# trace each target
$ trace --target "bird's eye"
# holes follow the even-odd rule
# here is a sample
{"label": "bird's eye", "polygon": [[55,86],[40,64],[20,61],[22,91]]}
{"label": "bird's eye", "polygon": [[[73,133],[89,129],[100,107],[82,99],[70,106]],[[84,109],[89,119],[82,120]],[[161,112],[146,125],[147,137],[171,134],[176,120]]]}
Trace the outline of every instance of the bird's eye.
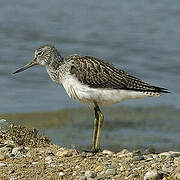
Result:
{"label": "bird's eye", "polygon": [[43,51],[40,51],[36,53],[38,54],[36,55],[41,56],[43,53]]}

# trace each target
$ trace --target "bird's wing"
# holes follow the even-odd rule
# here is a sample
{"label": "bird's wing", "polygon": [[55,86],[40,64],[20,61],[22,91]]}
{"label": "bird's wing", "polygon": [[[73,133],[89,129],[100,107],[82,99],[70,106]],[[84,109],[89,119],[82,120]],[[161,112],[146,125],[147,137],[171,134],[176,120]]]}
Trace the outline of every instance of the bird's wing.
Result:
{"label": "bird's wing", "polygon": [[115,67],[114,66],[99,59],[90,56],[72,55],[68,57],[69,60],[73,60],[73,64],[71,68],[71,73],[75,75],[81,83],[88,85],[90,87],[94,88],[115,89],[122,89],[140,91],[144,91],[162,93],[160,92],[165,93],[167,89],[149,85],[149,84],[135,77],[130,75],[124,71]]}

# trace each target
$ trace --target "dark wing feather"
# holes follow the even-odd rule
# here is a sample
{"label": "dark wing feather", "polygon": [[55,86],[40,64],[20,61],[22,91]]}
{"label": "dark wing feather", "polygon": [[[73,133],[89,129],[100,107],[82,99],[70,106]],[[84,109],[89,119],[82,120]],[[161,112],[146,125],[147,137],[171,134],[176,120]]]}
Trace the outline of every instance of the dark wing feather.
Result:
{"label": "dark wing feather", "polygon": [[71,73],[75,75],[79,80],[81,82],[93,88],[117,89],[122,89],[140,91],[144,91],[162,93],[168,93],[167,89],[149,85],[149,84],[135,77],[130,75],[124,71],[113,66],[112,65],[101,60],[93,57],[87,56],[74,55],[67,57],[67,59],[65,60],[72,61],[73,59],[73,64],[71,68]]}

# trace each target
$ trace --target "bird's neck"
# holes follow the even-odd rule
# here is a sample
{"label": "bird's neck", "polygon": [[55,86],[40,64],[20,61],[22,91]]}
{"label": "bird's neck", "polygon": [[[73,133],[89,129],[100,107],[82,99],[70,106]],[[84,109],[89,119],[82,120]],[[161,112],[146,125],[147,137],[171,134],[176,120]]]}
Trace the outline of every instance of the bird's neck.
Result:
{"label": "bird's neck", "polygon": [[52,70],[57,70],[59,67],[60,66],[63,64],[63,59],[60,54],[56,54],[56,55],[51,57],[51,61],[49,65],[48,63],[49,68],[54,69]]}
{"label": "bird's neck", "polygon": [[46,69],[50,77],[54,82],[59,83],[61,82],[59,82],[61,78],[61,71],[58,69],[62,69],[60,68],[64,63],[62,59],[53,59],[53,60],[50,64],[46,65]]}

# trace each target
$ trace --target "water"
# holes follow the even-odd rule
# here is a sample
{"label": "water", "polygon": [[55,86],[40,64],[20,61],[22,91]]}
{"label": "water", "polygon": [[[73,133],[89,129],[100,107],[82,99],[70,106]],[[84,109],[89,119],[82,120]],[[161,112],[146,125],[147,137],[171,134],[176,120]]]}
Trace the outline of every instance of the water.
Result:
{"label": "water", "polygon": [[[179,118],[180,114],[180,110],[176,110],[172,108],[164,106],[144,107],[116,106],[117,107],[102,108],[105,118],[102,133],[102,137],[101,141],[103,149],[110,149],[115,151],[119,151],[124,148],[126,148],[130,150],[134,150],[136,148],[140,148],[145,149],[149,147],[154,147],[158,151],[171,150],[175,150],[179,151],[180,149],[179,131],[180,127]],[[77,108],[73,109],[66,109],[55,112],[37,113],[4,114],[2,117],[8,121],[6,122],[18,124],[28,127],[35,127],[39,129],[42,133],[50,137],[54,143],[62,145],[67,147],[74,146],[80,149],[90,149],[91,142],[93,129],[93,110],[86,108]]]}
{"label": "water", "polygon": [[1,1],[0,12],[0,37],[1,41],[0,46],[0,90],[1,94],[0,103],[0,113],[47,111],[52,111],[65,108],[79,107],[81,105],[68,98],[63,88],[53,83],[49,78],[45,71],[42,67],[30,69],[22,73],[15,75],[11,75],[16,69],[25,64],[33,58],[34,50],[41,45],[49,43],[56,46],[60,51],[63,56],[76,53],[98,57],[103,59],[154,85],[161,86],[169,89],[172,93],[161,97],[138,100],[126,101],[120,104],[125,106],[142,107],[160,106],[165,105],[179,109],[180,107],[180,98],[179,94],[180,90],[179,80],[180,70],[180,53],[179,49],[180,45],[180,36],[179,32],[180,26],[180,1],[176,0],[172,1],[165,0],[140,1],[136,0],[132,1],[123,0],[123,1],[113,0],[115,1],[101,0],[97,1],[93,0],[89,1],[76,0],[76,1],[56,0],[49,2],[48,0],[40,1],[35,0],[29,1],[13,0]]}

